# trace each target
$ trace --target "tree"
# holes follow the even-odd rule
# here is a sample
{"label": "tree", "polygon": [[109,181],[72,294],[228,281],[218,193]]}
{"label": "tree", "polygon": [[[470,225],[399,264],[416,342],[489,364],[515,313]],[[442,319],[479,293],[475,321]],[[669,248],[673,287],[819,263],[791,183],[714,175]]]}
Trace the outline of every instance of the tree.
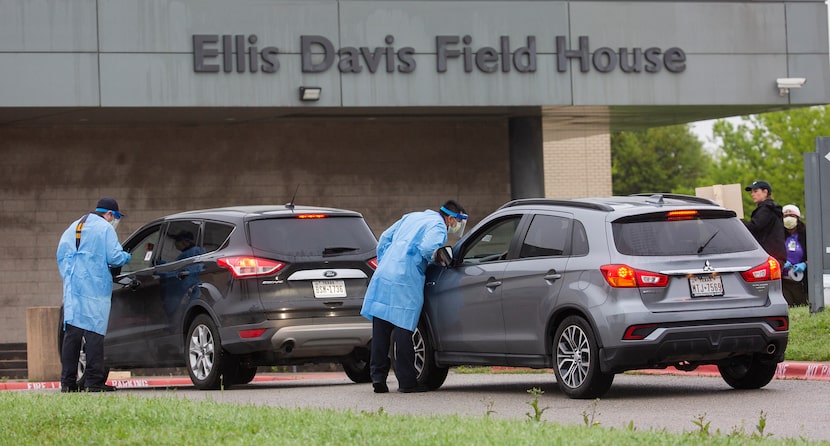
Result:
{"label": "tree", "polygon": [[691,131],[689,125],[677,125],[649,129],[635,132],[620,132],[611,135],[612,177],[614,195],[626,195],[635,193],[662,192],[681,193],[694,195],[694,188],[700,185],[700,179],[708,174],[711,158],[703,149],[703,144]]}
{"label": "tree", "polygon": [[[744,187],[756,180],[767,180],[773,188],[773,198],[781,205],[791,203],[798,205],[804,213],[804,173],[803,152],[815,152],[815,137],[830,135],[830,123],[827,119],[828,106],[818,106],[743,117],[744,123],[734,125],[724,120],[717,121],[713,127],[713,135],[722,140],[721,148],[715,153],[714,164],[710,177],[710,184],[726,184],[739,183]],[[751,211],[755,206],[748,193],[743,198],[745,211]]]}

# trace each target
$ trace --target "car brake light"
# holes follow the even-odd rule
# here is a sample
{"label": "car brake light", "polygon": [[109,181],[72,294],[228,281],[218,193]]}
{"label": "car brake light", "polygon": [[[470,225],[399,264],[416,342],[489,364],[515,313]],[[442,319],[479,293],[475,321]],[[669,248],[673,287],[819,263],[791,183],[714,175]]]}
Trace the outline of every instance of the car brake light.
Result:
{"label": "car brake light", "polygon": [[642,270],[637,270],[626,265],[616,264],[611,265],[604,265],[600,267],[604,278],[612,287],[619,288],[650,287],[663,287],[667,286],[669,277],[663,274]]}
{"label": "car brake light", "polygon": [[376,270],[378,266],[378,262],[377,257],[374,257],[367,262],[372,269],[375,270]]}
{"label": "car brake light", "polygon": [[669,211],[667,214],[667,220],[671,221],[682,220],[688,220],[696,218],[699,212],[695,210],[680,210],[678,211]]}
{"label": "car brake light", "polygon": [[774,280],[781,280],[781,272],[780,265],[776,259],[772,257],[769,257],[766,262],[742,273],[741,274],[745,281],[750,282],[758,282]]}
{"label": "car brake light", "polygon": [[328,216],[325,214],[299,214],[295,217],[301,219],[316,219],[325,218]]}
{"label": "car brake light", "polygon": [[237,256],[217,259],[217,264],[230,270],[235,278],[247,278],[274,274],[284,267],[285,263],[277,261],[255,257]]}
{"label": "car brake light", "polygon": [[260,337],[266,330],[267,329],[262,328],[261,329],[257,329],[239,330],[239,334],[240,338],[247,339]]}

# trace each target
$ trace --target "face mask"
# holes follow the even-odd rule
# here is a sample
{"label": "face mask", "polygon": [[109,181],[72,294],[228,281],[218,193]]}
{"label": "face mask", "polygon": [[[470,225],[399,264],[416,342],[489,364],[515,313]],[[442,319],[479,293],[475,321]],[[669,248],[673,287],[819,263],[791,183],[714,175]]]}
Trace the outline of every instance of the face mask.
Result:
{"label": "face mask", "polygon": [[797,219],[796,217],[788,216],[789,217],[784,217],[783,222],[785,228],[788,229],[792,229],[796,227],[797,225]]}
{"label": "face mask", "polygon": [[109,223],[112,225],[113,229],[116,229],[120,221],[120,219],[117,219],[113,218]]}
{"label": "face mask", "polygon": [[448,233],[452,234],[456,233],[461,229],[462,225],[459,221],[455,220],[454,219],[454,224],[448,228]]}

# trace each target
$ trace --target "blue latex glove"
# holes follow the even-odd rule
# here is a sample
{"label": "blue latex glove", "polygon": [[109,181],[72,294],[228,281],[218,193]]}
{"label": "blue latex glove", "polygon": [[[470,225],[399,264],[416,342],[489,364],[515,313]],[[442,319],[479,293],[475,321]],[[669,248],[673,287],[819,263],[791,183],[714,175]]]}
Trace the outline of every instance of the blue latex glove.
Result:
{"label": "blue latex glove", "polygon": [[784,263],[783,267],[784,269],[788,269],[792,267],[792,263],[788,260]]}
{"label": "blue latex glove", "polygon": [[805,262],[800,262],[802,263],[795,264],[793,267],[793,271],[798,272],[803,272],[805,271],[807,266]]}

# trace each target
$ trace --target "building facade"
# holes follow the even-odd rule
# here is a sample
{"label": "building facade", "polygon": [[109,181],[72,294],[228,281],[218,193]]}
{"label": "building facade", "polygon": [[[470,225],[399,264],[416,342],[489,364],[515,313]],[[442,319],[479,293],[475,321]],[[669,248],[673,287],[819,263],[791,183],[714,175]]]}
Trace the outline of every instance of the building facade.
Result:
{"label": "building facade", "polygon": [[[724,2],[646,1],[233,0],[0,0],[0,305],[0,343],[25,342],[25,308],[60,305],[62,291],[54,256],[60,233],[102,196],[114,196],[128,216],[117,229],[123,239],[147,220],[176,211],[230,205],[295,202],[353,209],[362,212],[377,235],[404,212],[436,207],[449,198],[460,200],[475,222],[509,199],[534,196],[574,197],[611,194],[610,132],[830,103],[826,5],[821,1],[748,1]],[[779,89],[781,80],[806,79],[801,88]]]}

